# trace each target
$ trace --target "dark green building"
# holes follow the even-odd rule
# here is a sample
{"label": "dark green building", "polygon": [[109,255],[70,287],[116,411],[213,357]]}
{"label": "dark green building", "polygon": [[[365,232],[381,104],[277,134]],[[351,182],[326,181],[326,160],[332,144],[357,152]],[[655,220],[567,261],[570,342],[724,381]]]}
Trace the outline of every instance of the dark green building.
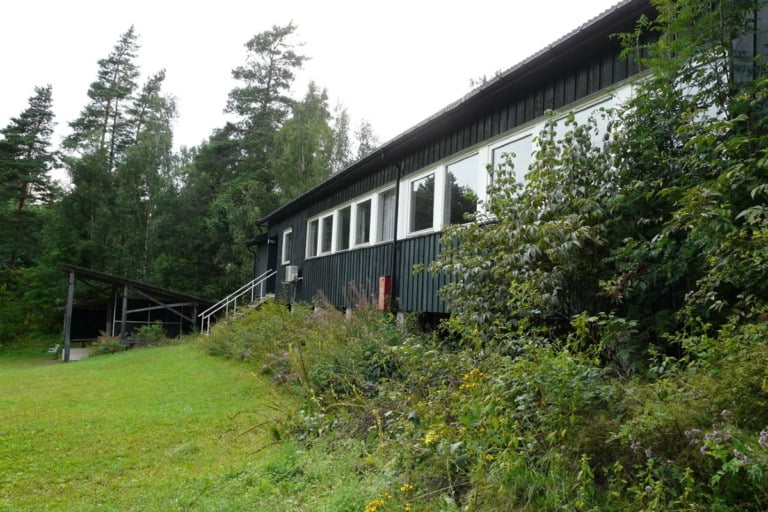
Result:
{"label": "dark green building", "polygon": [[[464,213],[475,211],[484,198],[492,176],[486,168],[499,162],[503,153],[515,153],[515,169],[527,169],[534,148],[534,136],[543,126],[548,110],[565,117],[571,111],[582,121],[598,108],[617,105],[632,94],[632,85],[641,72],[633,60],[620,57],[620,45],[611,35],[632,30],[641,15],[654,16],[649,0],[625,0],[398,136],[309,191],[261,219],[263,233],[250,242],[256,249],[256,276],[271,268],[278,272],[271,288],[290,300],[311,301],[320,293],[336,307],[354,307],[362,301],[377,304],[383,294],[391,297],[402,311],[447,312],[437,293],[444,281],[425,272],[413,274],[413,264],[426,264],[438,255],[443,226],[463,221]],[[760,36],[743,42],[750,54],[765,43]],[[397,109],[397,98],[391,98],[393,111]]]}

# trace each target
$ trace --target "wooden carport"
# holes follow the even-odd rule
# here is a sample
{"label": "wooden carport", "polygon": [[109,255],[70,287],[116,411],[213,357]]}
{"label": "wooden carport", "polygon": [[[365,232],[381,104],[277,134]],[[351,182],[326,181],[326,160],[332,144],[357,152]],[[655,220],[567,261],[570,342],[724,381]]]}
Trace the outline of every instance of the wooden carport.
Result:
{"label": "wooden carport", "polygon": [[[141,324],[148,325],[152,323],[152,316],[161,311],[178,320],[172,324],[178,327],[179,333],[192,331],[196,326],[197,312],[210,306],[211,302],[189,295],[121,277],[69,264],[61,264],[60,268],[69,274],[64,322],[64,339],[63,360],[68,363],[70,354],[73,311],[78,305],[75,301],[75,282],[79,281],[98,295],[105,304],[106,311],[104,329],[98,329],[108,335],[115,336],[119,332],[120,339],[124,341],[131,330],[128,324]],[[146,316],[140,320],[129,320],[129,315],[135,315],[142,312]],[[129,303],[129,297],[134,304]]]}

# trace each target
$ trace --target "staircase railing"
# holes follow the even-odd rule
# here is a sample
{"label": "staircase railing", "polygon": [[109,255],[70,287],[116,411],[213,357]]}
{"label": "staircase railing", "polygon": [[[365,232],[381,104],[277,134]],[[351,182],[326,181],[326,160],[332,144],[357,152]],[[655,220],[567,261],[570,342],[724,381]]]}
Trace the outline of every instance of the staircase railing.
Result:
{"label": "staircase railing", "polygon": [[230,315],[230,310],[233,315],[237,310],[239,300],[242,305],[244,297],[250,297],[245,304],[250,304],[264,299],[265,295],[264,290],[264,286],[266,281],[277,274],[277,270],[269,270],[254,279],[228,295],[215,304],[198,315],[201,319],[200,328],[206,335],[210,333],[210,326],[212,317],[223,310],[226,318]]}

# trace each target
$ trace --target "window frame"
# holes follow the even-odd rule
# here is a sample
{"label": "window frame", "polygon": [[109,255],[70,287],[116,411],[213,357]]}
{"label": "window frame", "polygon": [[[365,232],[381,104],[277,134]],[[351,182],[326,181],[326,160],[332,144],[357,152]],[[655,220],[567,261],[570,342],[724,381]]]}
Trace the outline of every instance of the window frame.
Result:
{"label": "window frame", "polygon": [[[427,171],[414,176],[408,179],[406,183],[407,191],[406,198],[407,210],[406,230],[407,236],[416,236],[432,232],[436,230],[435,216],[441,211],[439,203],[444,203],[444,199],[444,194],[439,194],[437,190],[444,189],[444,177],[445,175],[444,166],[432,167]],[[432,222],[429,226],[419,229],[414,229],[414,221],[415,219],[413,185],[419,181],[427,178],[433,176],[432,209]],[[438,178],[442,176],[442,181]],[[443,201],[439,201],[440,197]]]}
{"label": "window frame", "polygon": [[[282,233],[281,244],[281,264],[286,265],[290,264],[291,260],[293,240],[293,227],[289,227],[284,229]],[[286,243],[286,238],[290,238],[290,243]]]}
{"label": "window frame", "polygon": [[[334,253],[334,231],[336,212],[332,210],[332,212],[320,216],[319,219],[320,220],[318,234],[319,243],[318,248],[318,256],[328,255]],[[326,225],[326,219],[330,218],[330,247],[325,251],[323,245],[325,235]]]}
{"label": "window frame", "polygon": [[[346,204],[335,209],[334,214],[336,223],[333,244],[333,252],[348,251],[352,246],[351,242],[352,236],[352,204]],[[343,228],[342,230],[343,218],[342,213],[345,209],[349,211],[348,223],[347,228],[346,247],[340,247],[344,241],[343,238]]]}
{"label": "window frame", "polygon": [[[397,234],[398,226],[394,219],[397,217],[396,213],[399,207],[397,203],[397,186],[395,185],[380,190],[374,194],[376,201],[376,214],[374,223],[375,229],[375,243],[388,243],[394,240]],[[383,209],[387,203],[383,199],[384,195],[391,192],[393,195],[393,202],[395,210],[392,217],[393,226],[392,227],[392,236],[384,240],[383,235],[384,228],[383,223]]]}
{"label": "window frame", "polygon": [[[305,258],[313,258],[318,256],[320,247],[319,243],[320,223],[320,217],[312,217],[307,222],[306,240],[305,249]],[[312,223],[316,223],[314,237],[312,237],[312,230],[310,227]],[[314,253],[310,252],[312,238],[314,238]]]}
{"label": "window frame", "polygon": [[[450,203],[448,200],[449,190],[448,185],[449,181],[448,176],[450,172],[449,167],[471,158],[477,157],[476,167],[476,186],[477,202],[474,213],[477,214],[481,212],[481,205],[485,199],[488,183],[483,174],[483,158],[481,148],[476,148],[475,150],[463,153],[457,157],[448,161],[442,166],[444,175],[444,180],[442,194],[443,198],[442,215],[441,213],[442,222],[442,226],[451,225],[450,216],[451,216],[450,207]],[[459,225],[469,223],[466,221],[453,224]]]}
{"label": "window frame", "polygon": [[[373,196],[369,196],[362,200],[356,201],[353,205],[351,227],[351,235],[352,241],[351,248],[362,247],[371,245],[373,237],[373,226],[374,222],[373,207]],[[368,236],[366,241],[358,241],[359,221],[358,214],[360,210],[360,206],[365,203],[368,203],[368,227],[367,232]]]}

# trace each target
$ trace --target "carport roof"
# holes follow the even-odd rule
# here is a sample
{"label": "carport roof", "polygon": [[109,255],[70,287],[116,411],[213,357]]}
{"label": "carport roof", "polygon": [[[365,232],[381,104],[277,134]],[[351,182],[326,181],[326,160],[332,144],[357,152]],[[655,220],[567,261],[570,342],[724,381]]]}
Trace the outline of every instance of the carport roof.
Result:
{"label": "carport roof", "polygon": [[190,295],[121,277],[106,273],[69,264],[60,264],[60,268],[67,272],[74,272],[76,277],[80,279],[87,279],[122,286],[126,285],[133,289],[138,290],[154,297],[170,300],[197,303],[201,305],[209,305],[213,302]]}

